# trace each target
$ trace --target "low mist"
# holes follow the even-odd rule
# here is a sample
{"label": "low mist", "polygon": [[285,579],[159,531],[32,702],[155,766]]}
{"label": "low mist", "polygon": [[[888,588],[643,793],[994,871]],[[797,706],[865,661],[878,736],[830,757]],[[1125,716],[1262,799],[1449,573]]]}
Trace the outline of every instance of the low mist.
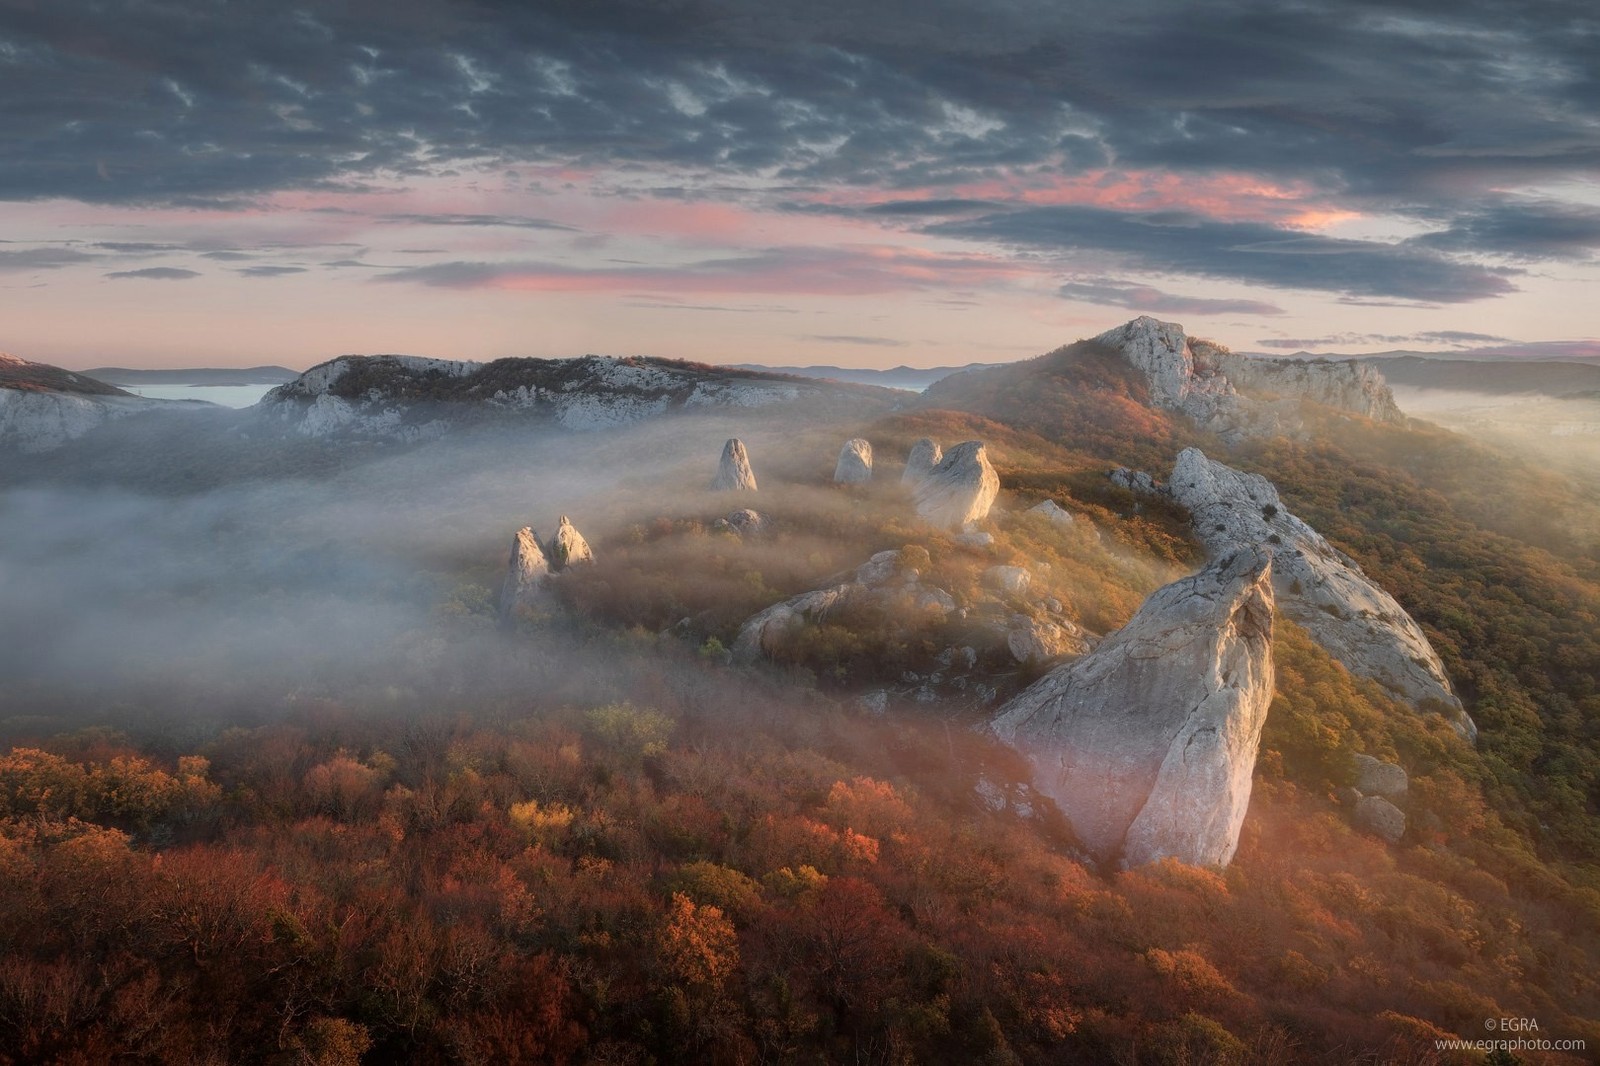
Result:
{"label": "low mist", "polygon": [[[600,434],[506,432],[471,434],[371,457],[316,478],[286,472],[196,492],[173,491],[162,465],[190,462],[209,445],[205,435],[168,443],[168,456],[151,455],[149,485],[73,484],[54,470],[50,481],[0,486],[0,718],[98,719],[107,715],[248,719],[310,700],[346,700],[366,706],[408,708],[433,700],[514,701],[531,686],[590,686],[602,700],[616,661],[604,651],[582,650],[578,635],[503,633],[495,622],[493,604],[514,530],[527,523],[546,536],[564,513],[598,546],[630,526],[681,512],[704,494],[727,436],[746,438],[757,468],[829,466],[834,432],[822,430],[810,452],[794,446],[796,428],[772,418],[718,416],[664,421]],[[717,498],[724,510],[760,502]]]}

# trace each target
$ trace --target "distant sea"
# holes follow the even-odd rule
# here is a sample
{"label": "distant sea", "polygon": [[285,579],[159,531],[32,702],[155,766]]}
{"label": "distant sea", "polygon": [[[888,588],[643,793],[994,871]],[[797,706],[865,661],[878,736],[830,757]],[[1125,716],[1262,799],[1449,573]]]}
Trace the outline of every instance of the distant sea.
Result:
{"label": "distant sea", "polygon": [[124,390],[142,397],[173,400],[201,400],[232,408],[244,408],[254,405],[269,391],[277,386],[272,384],[220,385],[202,385],[178,383],[164,383],[159,385],[120,385]]}

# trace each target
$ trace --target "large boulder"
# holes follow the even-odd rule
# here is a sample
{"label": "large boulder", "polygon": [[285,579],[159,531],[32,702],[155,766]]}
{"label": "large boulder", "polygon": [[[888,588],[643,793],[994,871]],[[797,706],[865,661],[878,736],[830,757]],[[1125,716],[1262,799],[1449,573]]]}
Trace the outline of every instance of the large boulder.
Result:
{"label": "large boulder", "polygon": [[1387,799],[1380,796],[1363,796],[1357,801],[1354,811],[1354,821],[1358,827],[1390,843],[1398,843],[1404,836],[1407,823],[1405,813]]}
{"label": "large boulder", "polygon": [[864,483],[870,481],[872,476],[872,449],[869,442],[860,438],[855,438],[846,442],[839,455],[833,477],[835,483],[847,484]]}
{"label": "large boulder", "polygon": [[1271,653],[1273,602],[1270,559],[1264,553],[1243,550],[1155,592],[1128,623],[1085,656],[1050,673],[1005,705],[991,724],[992,731],[1026,755],[1034,767],[1036,787],[1053,798],[1090,852],[1102,861],[1135,866],[1171,857],[1193,864],[1225,865],[1233,856],[1250,795],[1253,768],[1274,685]]}
{"label": "large boulder", "polygon": [[1068,526],[1074,524],[1075,518],[1072,513],[1055,503],[1054,500],[1047,499],[1029,509],[1026,513],[1042,516],[1056,526]]}
{"label": "large boulder", "polygon": [[1333,548],[1320,534],[1285,508],[1274,485],[1263,476],[1242,472],[1207,458],[1199,449],[1189,448],[1179,455],[1167,490],[1191,512],[1194,532],[1213,556],[1230,555],[1242,549],[1262,549],[1274,554],[1273,574],[1279,608],[1353,673],[1376,680],[1397,697],[1421,709],[1438,710],[1468,740],[1475,738],[1477,730],[1455,694],[1439,657],[1420,627],[1392,597],[1369,579],[1354,560]]}
{"label": "large boulder", "polygon": [[1409,792],[1409,782],[1407,772],[1397,764],[1385,762],[1367,754],[1356,754],[1354,758],[1356,777],[1354,786],[1360,793],[1380,796],[1390,800],[1402,800]]}
{"label": "large boulder", "polygon": [[559,572],[575,566],[594,562],[593,552],[583,536],[572,524],[568,516],[562,515],[559,519],[557,531],[543,546],[552,572]]}
{"label": "large boulder", "polygon": [[914,494],[916,510],[923,519],[941,528],[956,528],[986,518],[999,492],[999,478],[988,459],[983,441],[969,441],[957,445],[944,455],[930,473],[916,484]]}
{"label": "large boulder", "polygon": [[731,438],[726,442],[720,458],[718,471],[711,485],[712,491],[757,491],[757,483],[750,464],[745,446],[739,438]]}
{"label": "large boulder", "polygon": [[522,527],[514,536],[506,575],[501,586],[499,607],[502,617],[509,617],[519,608],[533,603],[550,574],[549,563],[531,527]]}
{"label": "large boulder", "polygon": [[943,453],[939,444],[930,438],[923,438],[915,442],[910,450],[902,476],[902,484],[914,484],[927,477],[943,458]]}

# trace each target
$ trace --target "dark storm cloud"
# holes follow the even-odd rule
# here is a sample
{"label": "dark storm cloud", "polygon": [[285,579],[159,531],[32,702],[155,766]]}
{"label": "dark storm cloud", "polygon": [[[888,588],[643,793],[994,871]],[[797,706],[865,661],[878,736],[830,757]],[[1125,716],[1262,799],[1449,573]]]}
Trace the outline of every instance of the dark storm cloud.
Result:
{"label": "dark storm cloud", "polygon": [[1450,251],[1489,252],[1525,259],[1568,258],[1587,258],[1600,248],[1600,209],[1584,205],[1540,201],[1496,203],[1454,218],[1447,229],[1417,238],[1418,243]]}
{"label": "dark storm cloud", "polygon": [[[1253,243],[1271,250],[1230,253],[1231,266],[1202,273],[1349,293],[1448,301],[1506,292],[1505,278],[1441,258],[1479,252],[1530,258],[1582,255],[1597,242],[1595,219],[1570,205],[1506,208],[1494,189],[1589,176],[1600,163],[1600,76],[1592,56],[1600,19],[1592,4],[1563,0],[1385,3],[1134,0],[1092,13],[1050,0],[885,0],[585,0],[247,5],[61,1],[35,6],[0,0],[0,198],[228,205],[283,189],[389,187],[410,177],[494,165],[557,164],[568,171],[523,176],[531,183],[581,182],[590,169],[675,170],[693,195],[740,174],[808,190],[841,187],[919,191],[865,210],[886,220],[974,209],[952,186],[1016,174],[1043,176],[1112,167],[1206,177],[1224,171],[1297,186],[1359,210],[1413,214],[1446,228],[1401,253],[1340,251],[1311,241],[1294,250],[1268,225]],[[1144,247],[1138,257],[1152,267],[1192,273],[1195,244],[1179,242],[1176,260]],[[467,221],[479,216],[436,216],[435,225],[533,225],[543,221]],[[1081,216],[1091,247],[1105,226]]]}
{"label": "dark storm cloud", "polygon": [[103,275],[108,278],[121,279],[170,280],[179,281],[192,279],[202,275],[198,272],[182,268],[160,267],[152,267],[132,270],[111,272]]}
{"label": "dark storm cloud", "polygon": [[1464,302],[1514,291],[1505,271],[1452,260],[1430,250],[1409,245],[1339,239],[1287,231],[1263,223],[1225,222],[1172,214],[1142,216],[1090,207],[1052,206],[997,212],[971,219],[931,225],[925,233],[982,240],[1024,249],[1038,249],[1064,255],[1086,252],[1109,253],[1134,266],[1238,281],[1278,288],[1315,289],[1359,295],[1392,296],[1443,303]]}
{"label": "dark storm cloud", "polygon": [[1271,303],[1253,300],[1186,297],[1164,292],[1149,286],[1108,278],[1075,279],[1062,285],[1058,291],[1063,298],[1105,306],[1116,306],[1144,312],[1187,315],[1234,314],[1281,315],[1285,311]]}

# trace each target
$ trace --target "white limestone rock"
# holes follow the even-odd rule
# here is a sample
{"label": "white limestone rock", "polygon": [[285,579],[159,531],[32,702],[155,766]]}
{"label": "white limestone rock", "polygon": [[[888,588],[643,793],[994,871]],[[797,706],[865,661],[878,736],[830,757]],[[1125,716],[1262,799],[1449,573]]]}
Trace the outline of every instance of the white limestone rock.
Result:
{"label": "white limestone rock", "polygon": [[502,617],[509,617],[520,607],[528,606],[536,601],[551,572],[548,560],[532,528],[524,526],[514,536],[506,575],[500,591],[499,607]]}
{"label": "white limestone rock", "polygon": [[749,461],[745,445],[737,438],[731,438],[726,442],[722,452],[717,473],[711,485],[712,491],[757,491],[757,482]]}
{"label": "white limestone rock", "polygon": [[939,444],[930,438],[923,438],[915,442],[909,452],[901,483],[914,485],[927,477],[943,458],[943,453]]}
{"label": "white limestone rock", "polygon": [[860,438],[855,438],[846,442],[839,455],[833,477],[833,482],[841,484],[857,484],[869,482],[872,476],[872,449],[869,442]]}
{"label": "white limestone rock", "polygon": [[1279,608],[1352,672],[1375,680],[1412,706],[1441,712],[1465,739],[1474,740],[1477,730],[1454,693],[1439,656],[1417,624],[1391,596],[1372,582],[1352,559],[1332,547],[1319,533],[1285,509],[1273,484],[1259,475],[1242,472],[1207,458],[1200,450],[1191,447],[1180,454],[1167,490],[1191,512],[1194,531],[1213,557],[1256,547],[1274,554],[1273,573]]}
{"label": "white limestone rock", "polygon": [[1155,592],[1128,623],[1084,657],[1056,669],[1005,705],[989,728],[1028,757],[1035,770],[1035,787],[1055,800],[1087,848],[1100,860],[1132,867],[1170,857],[1198,865],[1224,865],[1232,858],[1250,796],[1252,772],[1274,684],[1271,652],[1273,601],[1270,558],[1244,550]]}
{"label": "white limestone rock", "polygon": [[1011,595],[1022,595],[1027,591],[1031,583],[1031,574],[1024,566],[998,565],[987,568],[983,575],[983,580],[986,585]]}
{"label": "white limestone rock", "polygon": [[768,516],[752,509],[741,509],[730,513],[721,521],[728,529],[742,537],[759,536],[767,531],[770,521]]}
{"label": "white limestone rock", "polygon": [[593,563],[594,557],[593,552],[584,537],[572,524],[568,516],[561,515],[556,532],[543,546],[552,572],[558,573],[575,566]]}
{"label": "white limestone rock", "polygon": [[1405,813],[1387,799],[1376,795],[1362,797],[1356,802],[1353,818],[1358,827],[1379,837],[1389,843],[1397,843],[1403,838],[1407,825]]}
{"label": "white limestone rock", "polygon": [[1114,349],[1144,375],[1153,406],[1182,413],[1200,425],[1229,437],[1279,433],[1296,427],[1299,417],[1296,405],[1303,399],[1389,423],[1405,420],[1379,370],[1356,361],[1273,359],[1239,355],[1213,343],[1186,336],[1182,325],[1141,316],[1095,338],[1096,343]]}
{"label": "white limestone rock", "polygon": [[1409,790],[1408,775],[1404,769],[1396,764],[1385,762],[1367,754],[1356,754],[1354,760],[1357,776],[1354,787],[1362,794],[1380,796],[1393,801],[1404,800]]}
{"label": "white limestone rock", "polygon": [[1081,630],[1067,620],[1041,621],[1019,613],[1013,616],[1006,638],[1007,650],[1020,665],[1040,663],[1069,654],[1083,654],[1089,647]]}
{"label": "white limestone rock", "polygon": [[980,521],[987,517],[999,492],[999,479],[988,459],[983,441],[969,441],[957,445],[948,452],[926,477],[916,484],[914,494],[916,510],[922,519],[940,528],[953,528]]}
{"label": "white limestone rock", "polygon": [[1029,509],[1026,513],[1042,516],[1055,525],[1062,526],[1072,525],[1075,521],[1074,516],[1068,511],[1057,504],[1052,500],[1047,499]]}

